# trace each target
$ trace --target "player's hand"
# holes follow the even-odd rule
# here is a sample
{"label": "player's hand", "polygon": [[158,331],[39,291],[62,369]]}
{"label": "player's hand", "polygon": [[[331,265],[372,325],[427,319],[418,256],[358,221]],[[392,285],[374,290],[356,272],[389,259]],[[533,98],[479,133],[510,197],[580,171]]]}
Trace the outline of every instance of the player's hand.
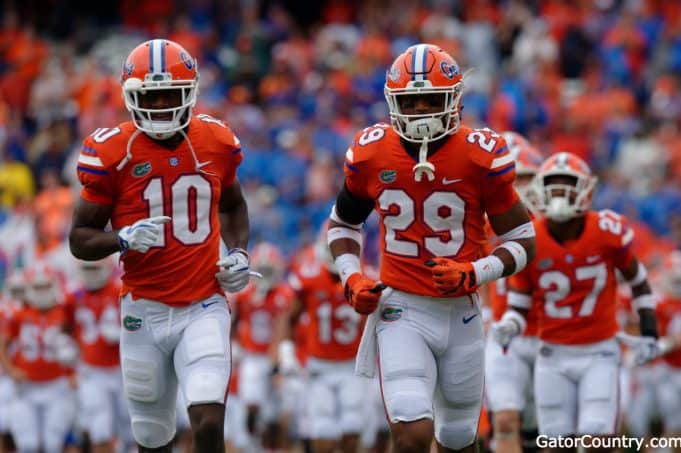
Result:
{"label": "player's hand", "polygon": [[474,268],[471,262],[458,262],[451,259],[443,258],[436,258],[425,261],[424,264],[430,268],[435,287],[440,294],[444,296],[457,297],[474,292],[477,287]]}
{"label": "player's hand", "polygon": [[520,326],[512,320],[507,319],[494,322],[491,326],[490,333],[494,341],[502,347],[506,351],[510,344],[513,338],[520,334]]}
{"label": "player's hand", "polygon": [[660,349],[656,338],[649,336],[637,336],[628,334],[624,332],[618,332],[616,335],[617,340],[622,344],[628,347],[633,352],[633,360],[635,365],[643,365],[652,360],[660,356]]}
{"label": "player's hand", "polygon": [[223,290],[230,293],[235,293],[243,289],[248,283],[250,275],[249,270],[249,256],[247,252],[240,248],[229,249],[228,255],[217,262],[217,265],[222,269],[214,275]]}
{"label": "player's hand", "polygon": [[124,227],[119,230],[118,236],[121,252],[125,252],[128,250],[132,250],[145,253],[155,244],[158,238],[163,232],[163,225],[172,219],[167,216],[158,216],[147,218],[140,220],[129,226]]}
{"label": "player's hand", "polygon": [[347,280],[345,286],[345,297],[349,304],[354,308],[356,312],[363,315],[367,315],[373,312],[377,308],[382,291],[387,287],[384,284],[365,277],[356,271]]}
{"label": "player's hand", "polygon": [[295,353],[295,346],[291,340],[283,340],[278,345],[278,373],[285,375],[289,375],[297,373],[302,368]]}

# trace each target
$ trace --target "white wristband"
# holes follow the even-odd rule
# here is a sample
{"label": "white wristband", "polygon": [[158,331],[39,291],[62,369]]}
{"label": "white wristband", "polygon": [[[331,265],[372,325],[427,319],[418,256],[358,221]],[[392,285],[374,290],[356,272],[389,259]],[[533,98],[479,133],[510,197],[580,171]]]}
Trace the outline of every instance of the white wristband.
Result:
{"label": "white wristband", "polygon": [[350,239],[358,243],[361,247],[363,242],[361,233],[359,231],[346,227],[336,226],[328,229],[327,234],[327,244],[329,245],[336,240],[344,238]]}
{"label": "white wristband", "polygon": [[494,255],[490,255],[477,260],[472,263],[475,272],[476,280],[476,284],[479,285],[498,279],[502,276],[504,269],[504,265],[500,258]]}
{"label": "white wristband", "polygon": [[361,265],[360,260],[358,256],[351,253],[346,253],[339,256],[335,259],[335,264],[342,282],[343,287],[345,287],[346,282],[350,275],[361,272]]}
{"label": "white wristband", "polygon": [[513,259],[515,264],[515,270],[511,273],[516,273],[520,271],[526,267],[527,263],[527,253],[525,249],[522,245],[517,242],[513,241],[506,241],[497,246],[494,250],[500,249],[502,248],[508,251],[511,255]]}
{"label": "white wristband", "polygon": [[654,309],[656,305],[656,300],[654,295],[650,294],[644,294],[632,299],[632,307],[634,310],[645,309],[645,308]]}

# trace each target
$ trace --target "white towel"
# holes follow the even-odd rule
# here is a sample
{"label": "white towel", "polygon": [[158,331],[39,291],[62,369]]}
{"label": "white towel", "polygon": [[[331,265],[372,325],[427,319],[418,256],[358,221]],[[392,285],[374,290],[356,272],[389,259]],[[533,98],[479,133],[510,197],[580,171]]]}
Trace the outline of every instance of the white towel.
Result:
{"label": "white towel", "polygon": [[380,306],[379,308],[370,314],[367,318],[358,350],[355,365],[355,374],[359,376],[364,376],[370,378],[375,377],[377,353],[377,345],[376,326],[378,321]]}

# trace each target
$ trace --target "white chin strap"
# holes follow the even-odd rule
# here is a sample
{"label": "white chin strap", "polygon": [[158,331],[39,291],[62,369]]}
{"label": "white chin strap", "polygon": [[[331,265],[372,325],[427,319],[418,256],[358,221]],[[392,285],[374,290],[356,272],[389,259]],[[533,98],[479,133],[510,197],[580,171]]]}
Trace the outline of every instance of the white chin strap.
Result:
{"label": "white chin strap", "polygon": [[550,219],[557,222],[562,223],[566,222],[575,217],[575,212],[568,200],[567,197],[553,197],[546,208],[545,215]]}
{"label": "white chin strap", "polygon": [[432,181],[436,178],[434,173],[435,169],[434,165],[427,160],[428,154],[428,143],[430,139],[443,131],[442,121],[438,118],[424,118],[409,121],[406,125],[406,134],[416,140],[421,139],[421,145],[419,151],[419,161],[413,168],[415,181],[419,182],[423,180],[424,173],[428,181]]}

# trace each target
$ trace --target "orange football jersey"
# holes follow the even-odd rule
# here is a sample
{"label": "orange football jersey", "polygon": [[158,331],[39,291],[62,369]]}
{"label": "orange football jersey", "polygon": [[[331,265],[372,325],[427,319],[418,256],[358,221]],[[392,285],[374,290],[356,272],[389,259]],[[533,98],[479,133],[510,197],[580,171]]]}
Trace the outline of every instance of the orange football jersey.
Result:
{"label": "orange football jersey", "polygon": [[68,307],[72,312],[73,319],[75,323],[75,336],[79,344],[81,361],[87,364],[98,367],[114,367],[119,365],[119,343],[112,344],[106,341],[100,333],[100,323],[113,323],[120,324],[120,312],[119,308],[120,286],[113,280],[104,287],[96,291],[89,291],[81,290],[71,295],[67,301]]}
{"label": "orange football jersey", "polygon": [[[242,159],[240,143],[227,125],[207,115],[199,115],[192,118],[187,133],[200,164],[199,173],[186,139],[174,150],[163,148],[142,132],[130,143],[131,136],[137,130],[130,121],[111,129],[99,129],[84,140],[78,162],[78,175],[82,185],[81,197],[89,202],[113,206],[111,222],[114,229],[118,229],[142,219],[155,216],[166,215],[171,217],[157,243],[146,254],[130,250],[124,256],[123,293],[131,292],[133,297],[150,299],[174,306],[187,305],[221,291],[214,275],[218,270],[216,263],[219,258],[220,228],[218,209],[222,189],[235,181],[237,168]],[[131,143],[129,161],[125,162],[126,150]]]}
{"label": "orange football jersey", "polygon": [[416,162],[405,150],[399,137],[389,125],[379,124],[358,132],[347,154],[344,168],[347,188],[356,197],[374,201],[380,220],[382,257],[381,264],[381,280],[391,287],[415,294],[441,297],[434,286],[430,269],[423,264],[425,260],[437,256],[450,257],[460,261],[472,261],[481,257],[486,238],[484,227],[484,213],[495,214],[506,212],[519,198],[512,186],[515,176],[515,164],[502,137],[487,129],[473,129],[463,126],[453,135],[427,160],[435,166],[435,180],[416,182],[412,168]]}
{"label": "orange football jersey", "polygon": [[617,300],[617,286],[615,269],[624,269],[631,264],[634,256],[630,248],[634,235],[625,218],[611,211],[587,211],[583,232],[578,239],[559,244],[549,232],[546,219],[533,220],[536,232],[536,257],[525,269],[509,278],[509,286],[532,297],[532,311],[536,311],[538,319],[538,336],[545,341],[561,344],[585,344],[597,342],[613,337],[618,329],[616,316]]}
{"label": "orange football jersey", "polygon": [[276,320],[289,306],[293,298],[293,293],[290,287],[284,284],[277,285],[264,296],[257,294],[255,285],[251,283],[233,298],[235,307],[238,314],[237,329],[237,338],[239,343],[245,351],[262,354],[267,353],[273,338]]}
{"label": "orange football jersey", "polygon": [[355,357],[361,336],[363,323],[362,319],[346,301],[343,288],[337,275],[331,273],[321,261],[314,259],[309,259],[298,264],[291,275],[289,281],[296,295],[305,307],[303,317],[306,313],[310,322],[304,332],[307,336],[304,342],[308,358],[315,358],[334,361],[343,361],[350,360]]}
{"label": "orange football jersey", "polygon": [[[656,315],[658,326],[660,336],[677,336],[681,335],[681,300],[677,299],[665,299],[657,303],[656,310]],[[677,349],[661,357],[669,364],[676,368],[681,368],[681,349]]]}
{"label": "orange football jersey", "polygon": [[67,307],[60,304],[47,311],[41,311],[29,306],[23,306],[15,311],[6,321],[5,332],[15,352],[12,358],[13,365],[25,372],[29,381],[38,382],[48,381],[70,375],[72,370],[63,366],[56,361],[55,338],[71,321]]}

